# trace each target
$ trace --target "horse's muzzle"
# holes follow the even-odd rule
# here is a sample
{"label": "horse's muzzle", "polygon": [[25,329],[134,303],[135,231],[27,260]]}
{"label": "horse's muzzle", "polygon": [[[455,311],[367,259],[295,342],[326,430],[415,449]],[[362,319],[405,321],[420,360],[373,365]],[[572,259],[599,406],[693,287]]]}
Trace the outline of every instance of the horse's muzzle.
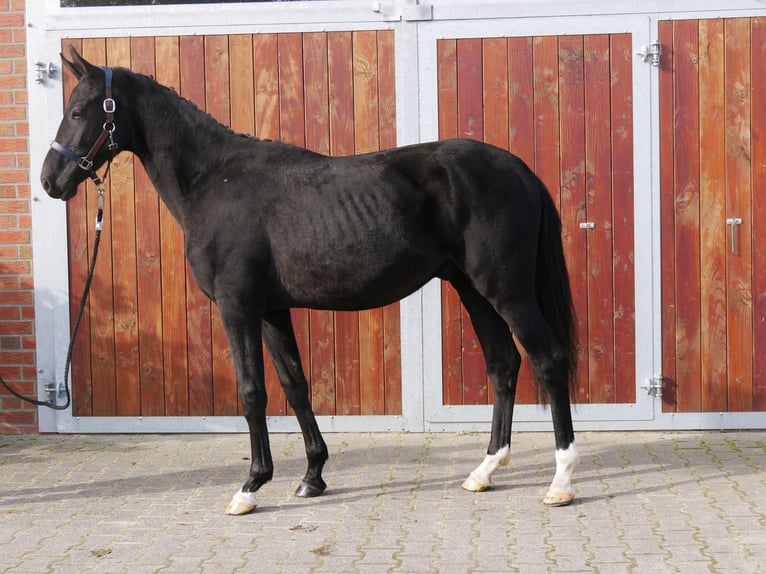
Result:
{"label": "horse's muzzle", "polygon": [[67,201],[73,197],[76,193],[77,189],[76,185],[68,189],[59,189],[50,178],[46,176],[41,176],[41,184],[44,191],[53,199],[60,199],[63,201]]}

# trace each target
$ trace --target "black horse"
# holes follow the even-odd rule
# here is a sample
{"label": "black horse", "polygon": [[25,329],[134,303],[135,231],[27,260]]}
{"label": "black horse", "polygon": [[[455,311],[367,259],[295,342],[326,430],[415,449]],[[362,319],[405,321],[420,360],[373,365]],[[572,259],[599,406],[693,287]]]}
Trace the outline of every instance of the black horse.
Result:
{"label": "black horse", "polygon": [[245,514],[256,507],[255,491],[272,478],[273,466],[268,439],[262,339],[272,356],[282,387],[302,429],[309,466],[296,495],[319,496],[327,487],[321,476],[328,453],[311,407],[289,311],[292,306],[353,311],[387,305],[413,292],[435,276],[454,285],[467,309],[483,349],[494,390],[494,406],[488,454],[462,485],[470,491],[489,489],[493,472],[508,463],[514,398],[521,359],[511,332],[524,347],[551,405],[556,447],[556,474],[544,501],[547,505],[566,505],[574,498],[570,479],[578,461],[568,395],[575,372],[575,333],[570,289],[561,240],[561,223],[553,201],[541,181],[519,158],[498,148],[471,140],[446,140],[350,157],[331,158],[276,141],[266,141],[236,134],[152,78],[123,69],[94,67],[73,49],[64,64],[79,80],[41,171],[42,186],[52,198],[72,199],[80,183],[122,150],[138,155],[157,191],[185,232],[187,257],[199,287],[218,307],[230,346],[251,441],[252,461],[249,476],[226,510],[231,514]]}

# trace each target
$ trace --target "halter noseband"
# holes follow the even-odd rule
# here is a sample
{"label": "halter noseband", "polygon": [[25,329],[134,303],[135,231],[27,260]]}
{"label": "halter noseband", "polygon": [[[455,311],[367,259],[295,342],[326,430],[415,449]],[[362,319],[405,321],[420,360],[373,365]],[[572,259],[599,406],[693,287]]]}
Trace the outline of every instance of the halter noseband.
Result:
{"label": "halter noseband", "polygon": [[106,119],[101,133],[89,151],[85,156],[79,156],[54,140],[50,145],[50,147],[76,163],[82,169],[86,171],[91,179],[98,185],[100,181],[93,166],[94,159],[108,139],[109,141],[107,148],[111,154],[109,160],[115,155],[118,146],[113,139],[113,134],[116,128],[114,121],[114,116],[116,109],[116,104],[112,96],[112,78],[113,72],[110,67],[101,67],[105,74],[105,98],[103,102],[103,108],[106,115]]}

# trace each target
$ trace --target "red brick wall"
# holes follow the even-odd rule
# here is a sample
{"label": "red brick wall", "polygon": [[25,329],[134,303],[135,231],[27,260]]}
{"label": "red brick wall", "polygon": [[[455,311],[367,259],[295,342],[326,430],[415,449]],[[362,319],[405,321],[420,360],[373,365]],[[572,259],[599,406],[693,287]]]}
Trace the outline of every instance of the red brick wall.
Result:
{"label": "red brick wall", "polygon": [[[0,376],[17,390],[26,394],[34,394],[36,380],[30,201],[30,176],[29,171],[25,9],[24,0],[0,0]],[[36,408],[23,404],[0,387],[0,434],[21,433],[33,433],[38,431]]]}

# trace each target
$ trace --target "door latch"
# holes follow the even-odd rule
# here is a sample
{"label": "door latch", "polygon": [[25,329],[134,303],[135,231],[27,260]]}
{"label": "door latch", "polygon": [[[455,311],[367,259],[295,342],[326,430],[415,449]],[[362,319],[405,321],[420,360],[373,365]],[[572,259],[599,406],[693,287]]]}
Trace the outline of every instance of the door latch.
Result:
{"label": "door latch", "polygon": [[742,225],[743,221],[742,218],[728,218],[725,223],[730,226],[731,232],[731,251],[734,255],[737,251],[737,226]]}

